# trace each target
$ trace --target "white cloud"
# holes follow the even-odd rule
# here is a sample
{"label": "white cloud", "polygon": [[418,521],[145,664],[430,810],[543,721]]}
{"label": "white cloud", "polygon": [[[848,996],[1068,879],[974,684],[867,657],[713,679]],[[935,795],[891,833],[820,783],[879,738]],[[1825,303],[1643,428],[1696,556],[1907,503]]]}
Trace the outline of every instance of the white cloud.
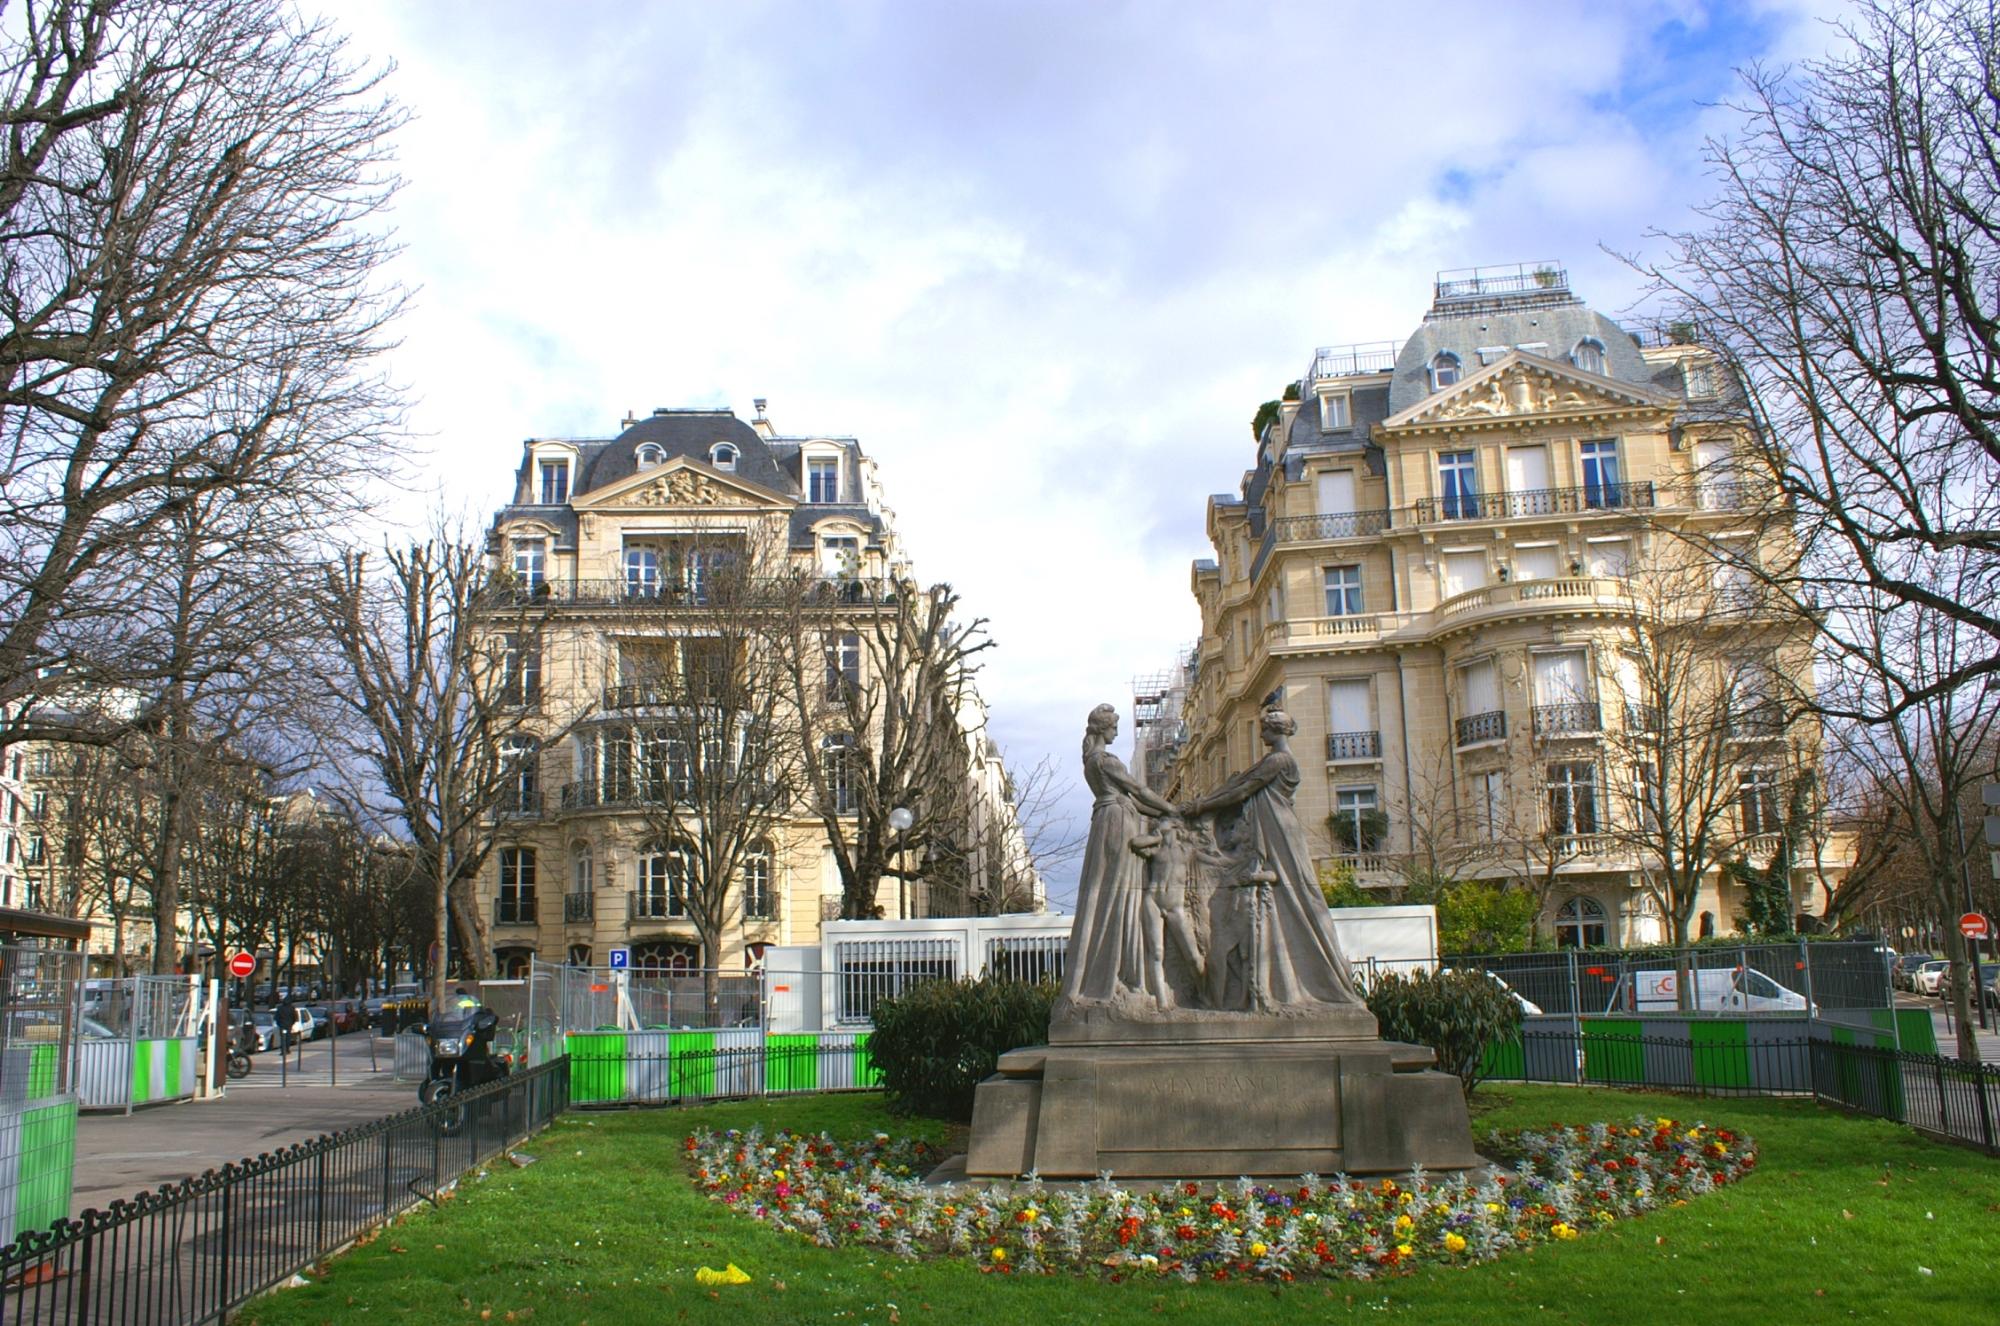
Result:
{"label": "white cloud", "polygon": [[[392,87],[418,114],[403,139],[402,278],[420,288],[397,369],[416,389],[431,471],[452,501],[486,511],[501,501],[524,435],[609,433],[628,409],[769,399],[781,428],[853,433],[876,458],[922,574],[955,582],[1001,641],[984,678],[999,740],[1026,763],[1051,750],[1067,771],[1085,711],[1165,664],[1197,628],[1186,563],[1203,552],[1203,496],[1234,489],[1249,456],[1247,419],[1326,342],[1402,338],[1421,316],[1435,268],[1563,256],[1580,290],[1607,309],[1623,305],[1635,284],[1595,247],[1637,248],[1654,211],[1687,202],[1698,143],[1693,110],[1661,129],[1621,109],[1620,89],[1651,64],[1655,31],[1675,10],[1581,3],[1539,6],[1497,23],[1490,5],[1378,8],[1109,5],[342,5],[332,11],[364,53],[400,62]],[[1667,73],[1692,96],[1720,93],[1735,51]],[[1771,41],[1798,43],[1789,10],[1764,15]]]}

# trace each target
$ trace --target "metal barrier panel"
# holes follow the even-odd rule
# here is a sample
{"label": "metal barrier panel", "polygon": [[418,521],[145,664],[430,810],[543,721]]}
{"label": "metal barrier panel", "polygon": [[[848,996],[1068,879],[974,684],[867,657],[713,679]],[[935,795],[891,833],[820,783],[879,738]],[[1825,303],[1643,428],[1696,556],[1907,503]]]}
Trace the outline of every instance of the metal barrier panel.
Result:
{"label": "metal barrier panel", "polygon": [[986,937],[984,971],[988,977],[1031,984],[1049,981],[1060,983],[1064,976],[1068,944],[1067,934],[1024,934]]}
{"label": "metal barrier panel", "polygon": [[43,1229],[66,1216],[72,1191],[77,1110],[76,1099],[65,1097],[19,1106],[0,1107],[0,1246],[10,1243],[22,1232]]}
{"label": "metal barrier panel", "polygon": [[71,1058],[78,1027],[78,998],[84,954],[23,945],[0,947],[0,1102],[40,1099],[69,1091],[72,1067]]}
{"label": "metal barrier panel", "polygon": [[882,999],[896,996],[912,986],[928,980],[957,980],[965,968],[965,956],[958,936],[930,938],[886,939],[844,939],[834,942],[835,1021],[843,1024],[870,1023],[875,1005]]}

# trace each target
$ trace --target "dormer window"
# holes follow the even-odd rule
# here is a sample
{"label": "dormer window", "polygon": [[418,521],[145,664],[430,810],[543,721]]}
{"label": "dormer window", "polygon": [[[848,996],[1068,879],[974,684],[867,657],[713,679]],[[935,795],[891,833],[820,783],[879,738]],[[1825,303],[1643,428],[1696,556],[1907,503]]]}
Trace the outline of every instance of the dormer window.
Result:
{"label": "dormer window", "polygon": [[712,447],[710,453],[711,464],[718,469],[732,472],[736,467],[739,453],[735,446],[726,442],[719,442]]}
{"label": "dormer window", "polygon": [[1457,355],[1449,351],[1441,351],[1432,358],[1430,366],[1431,384],[1434,391],[1456,384],[1461,378],[1461,361]]}
{"label": "dormer window", "polygon": [[543,459],[538,466],[538,500],[540,505],[562,505],[567,501],[569,492],[569,463],[567,459]]}
{"label": "dormer window", "polygon": [[640,445],[636,452],[637,465],[640,471],[662,465],[666,458],[664,448],[656,443],[648,442]]}
{"label": "dormer window", "polygon": [[1323,432],[1351,428],[1350,399],[1349,393],[1339,392],[1324,395],[1320,397],[1321,413],[1320,427]]}
{"label": "dormer window", "polygon": [[807,478],[808,502],[817,504],[836,503],[840,501],[839,462],[837,458],[828,457],[824,458],[812,458],[807,461]]}
{"label": "dormer window", "polygon": [[1595,374],[1604,375],[1606,367],[1604,344],[1594,338],[1585,338],[1577,343],[1571,354],[1572,362],[1581,370]]}

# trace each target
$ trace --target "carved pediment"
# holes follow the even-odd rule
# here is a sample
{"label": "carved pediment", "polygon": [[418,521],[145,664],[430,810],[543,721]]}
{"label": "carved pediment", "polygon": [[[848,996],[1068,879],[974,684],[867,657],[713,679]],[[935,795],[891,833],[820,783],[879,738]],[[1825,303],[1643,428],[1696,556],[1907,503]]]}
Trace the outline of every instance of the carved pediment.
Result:
{"label": "carved pediment", "polygon": [[1542,357],[1515,351],[1453,386],[1435,394],[1385,421],[1381,427],[1475,426],[1490,421],[1673,407],[1675,398],[1648,385],[1612,381]]}
{"label": "carved pediment", "polygon": [[681,456],[662,466],[639,473],[606,488],[581,496],[575,504],[579,508],[630,508],[775,507],[792,505],[785,496],[734,476],[725,476],[698,462]]}

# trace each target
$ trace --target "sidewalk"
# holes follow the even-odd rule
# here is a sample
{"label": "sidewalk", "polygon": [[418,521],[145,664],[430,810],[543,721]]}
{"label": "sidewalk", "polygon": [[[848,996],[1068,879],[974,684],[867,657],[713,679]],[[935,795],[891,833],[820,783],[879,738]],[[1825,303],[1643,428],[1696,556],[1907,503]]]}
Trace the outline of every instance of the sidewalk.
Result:
{"label": "sidewalk", "polygon": [[[1975,1010],[1973,1026],[1979,1048],[1981,1061],[1987,1063],[2000,1063],[2000,1019],[1989,1009],[1987,1016],[1988,1027],[1981,1029],[1978,1025],[1977,1014]],[[1955,1053],[1956,1039],[1955,1021],[1948,1018],[1946,1009],[1940,1001],[1925,1001],[1933,1004],[1932,1017],[1940,1050],[1948,1054]]]}
{"label": "sidewalk", "polygon": [[396,1082],[387,1070],[388,1054],[377,1054],[383,1071],[369,1072],[367,1049],[342,1039],[338,1086],[330,1086],[325,1044],[307,1048],[304,1072],[292,1071],[283,1088],[276,1055],[258,1054],[251,1077],[230,1083],[219,1098],[141,1108],[130,1114],[83,1114],[78,1120],[72,1215],[230,1163],[409,1109],[417,1105],[415,1085]]}

